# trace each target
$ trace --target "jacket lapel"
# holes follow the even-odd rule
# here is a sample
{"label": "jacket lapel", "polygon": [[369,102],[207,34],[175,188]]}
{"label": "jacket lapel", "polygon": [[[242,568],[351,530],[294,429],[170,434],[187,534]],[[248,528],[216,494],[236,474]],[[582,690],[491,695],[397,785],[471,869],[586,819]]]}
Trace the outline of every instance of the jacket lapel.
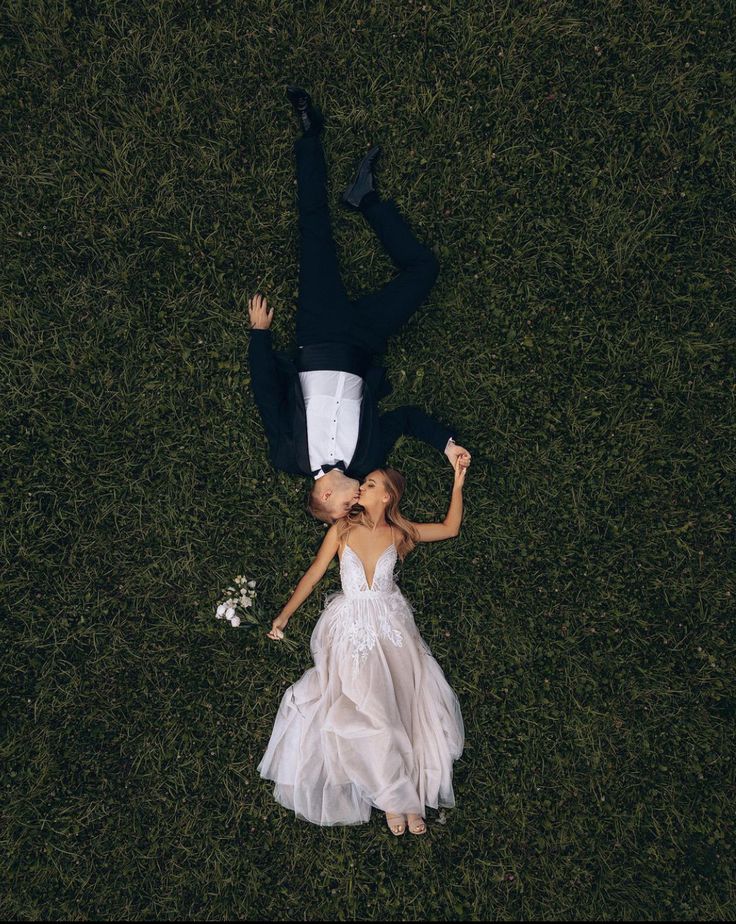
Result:
{"label": "jacket lapel", "polygon": [[377,402],[372,390],[368,375],[365,381],[363,397],[360,410],[358,440],[349,466],[346,472],[350,477],[362,477],[366,472],[365,458],[369,455],[374,429],[377,406]]}
{"label": "jacket lapel", "polygon": [[307,476],[311,477],[311,469],[309,461],[305,404],[297,370],[292,355],[285,351],[276,351],[276,362],[289,381],[289,404],[292,412],[291,417],[291,438],[296,464],[300,471]]}
{"label": "jacket lapel", "polygon": [[293,439],[297,465],[304,474],[311,477],[311,469],[309,459],[305,403],[298,375],[293,379],[293,398],[294,404],[293,427]]}
{"label": "jacket lapel", "polygon": [[386,376],[386,371],[384,367],[380,366],[373,366],[366,372],[366,383],[370,388],[371,392],[376,403],[392,392],[392,387]]}

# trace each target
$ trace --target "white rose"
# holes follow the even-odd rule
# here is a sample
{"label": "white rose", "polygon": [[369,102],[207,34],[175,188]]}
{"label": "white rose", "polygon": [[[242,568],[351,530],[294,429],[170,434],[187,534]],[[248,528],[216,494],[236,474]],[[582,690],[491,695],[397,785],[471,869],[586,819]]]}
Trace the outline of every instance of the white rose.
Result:
{"label": "white rose", "polygon": [[225,603],[218,605],[216,612],[216,618],[220,619],[224,617],[227,607]]}
{"label": "white rose", "polygon": [[231,624],[234,628],[239,626],[241,621],[239,616],[235,615],[230,619]]}
{"label": "white rose", "polygon": [[248,598],[246,598],[242,600],[241,605],[243,608],[247,608],[251,606],[252,604],[252,600]]}
{"label": "white rose", "polygon": [[253,588],[256,586],[256,581],[254,580],[248,582],[248,587]]}
{"label": "white rose", "polygon": [[235,615],[235,611],[233,607],[228,607],[225,613],[225,617],[228,619],[232,619]]}

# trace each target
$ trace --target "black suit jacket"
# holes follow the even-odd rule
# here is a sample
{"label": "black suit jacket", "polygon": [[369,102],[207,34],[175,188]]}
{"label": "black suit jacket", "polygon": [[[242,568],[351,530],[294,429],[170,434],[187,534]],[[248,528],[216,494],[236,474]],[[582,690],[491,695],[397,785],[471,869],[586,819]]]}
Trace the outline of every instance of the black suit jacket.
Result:
{"label": "black suit jacket", "polygon": [[[305,405],[298,373],[293,358],[286,351],[273,351],[271,330],[250,329],[249,358],[251,379],[255,400],[260,412],[269,445],[269,456],[275,468],[291,473],[312,477],[308,449]],[[388,454],[400,435],[407,434],[427,442],[442,452],[453,432],[412,404],[381,414],[377,403],[392,390],[382,366],[372,366],[366,373],[356,449],[346,473],[349,477],[362,478],[373,469],[384,466]]]}

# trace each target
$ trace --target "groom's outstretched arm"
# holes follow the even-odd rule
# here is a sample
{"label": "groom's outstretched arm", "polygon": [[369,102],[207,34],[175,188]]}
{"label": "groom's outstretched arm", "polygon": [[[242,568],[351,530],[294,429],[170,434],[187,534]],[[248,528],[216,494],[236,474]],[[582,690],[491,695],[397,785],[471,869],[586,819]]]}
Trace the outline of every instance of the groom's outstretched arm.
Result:
{"label": "groom's outstretched arm", "polygon": [[462,447],[449,442],[454,436],[454,431],[439,422],[415,405],[407,405],[382,414],[379,419],[382,455],[384,460],[401,434],[415,437],[431,445],[448,456],[453,465],[456,456],[465,452]]}
{"label": "groom's outstretched arm", "polygon": [[259,409],[269,443],[275,444],[279,430],[278,424],[284,397],[284,385],[277,369],[272,347],[272,335],[270,326],[273,315],[273,307],[268,312],[265,298],[257,294],[250,299],[249,312],[251,326],[248,354],[252,387],[256,403]]}

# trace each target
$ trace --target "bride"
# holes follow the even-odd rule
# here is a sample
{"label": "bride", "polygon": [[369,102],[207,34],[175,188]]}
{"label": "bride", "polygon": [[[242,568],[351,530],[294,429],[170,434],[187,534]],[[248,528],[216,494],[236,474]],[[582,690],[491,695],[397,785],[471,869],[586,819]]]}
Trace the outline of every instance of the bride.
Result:
{"label": "bride", "polygon": [[317,585],[335,554],[339,556],[342,592],[331,593],[310,637],[314,666],[284,692],[265,754],[257,768],[262,778],[274,780],[274,799],[300,818],[319,825],[350,825],[369,821],[372,806],[384,812],[392,834],[403,835],[407,822],[411,834],[425,834],[424,807],[453,807],[452,763],[460,757],[464,744],[464,728],[458,699],[417,629],[411,607],[394,581],[394,565],[421,541],[436,541],[458,536],[462,517],[462,492],[468,461],[458,457],[450,506],[442,523],[422,524],[410,522],[398,511],[406,480],[394,468],[375,469],[362,481],[359,504],[328,530],[319,552],[267,634],[274,641],[283,638],[288,621]]}

